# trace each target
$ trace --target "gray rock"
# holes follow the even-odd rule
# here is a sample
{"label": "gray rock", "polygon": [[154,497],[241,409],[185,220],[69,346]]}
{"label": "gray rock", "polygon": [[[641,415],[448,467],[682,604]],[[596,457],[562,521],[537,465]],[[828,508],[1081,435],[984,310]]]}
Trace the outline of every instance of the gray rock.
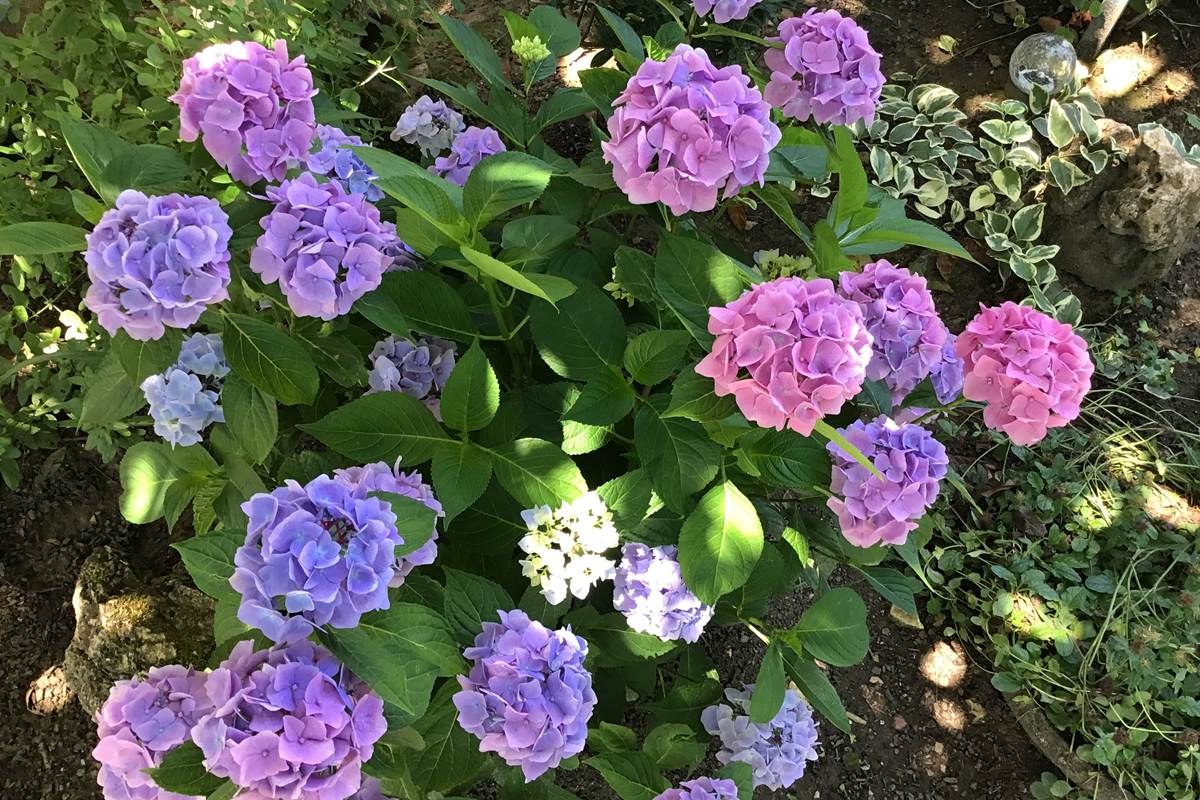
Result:
{"label": "gray rock", "polygon": [[214,648],[212,629],[214,601],[180,580],[170,577],[148,584],[138,579],[125,561],[111,548],[104,547],[92,554],[84,563],[72,598],[77,628],[65,655],[64,666],[67,680],[87,712],[92,715],[107,697],[113,682],[146,672],[150,667],[167,664],[203,667]]}
{"label": "gray rock", "polygon": [[1139,138],[1126,126],[1104,120],[1103,134],[1110,137],[1128,154],[1124,164],[1106,170],[1093,180],[1065,196],[1056,190],[1047,191],[1046,240],[1062,247],[1054,262],[1059,269],[1075,274],[1092,287],[1109,290],[1126,289],[1159,279],[1193,246],[1200,223],[1200,166],[1190,163],[1178,152],[1163,128],[1148,129]]}

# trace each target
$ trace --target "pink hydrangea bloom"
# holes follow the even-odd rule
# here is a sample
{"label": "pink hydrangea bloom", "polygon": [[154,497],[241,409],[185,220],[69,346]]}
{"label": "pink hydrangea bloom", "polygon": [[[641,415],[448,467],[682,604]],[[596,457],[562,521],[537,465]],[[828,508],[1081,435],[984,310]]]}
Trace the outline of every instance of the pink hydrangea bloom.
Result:
{"label": "pink hydrangea bloom", "polygon": [[633,204],[665,203],[675,215],[714,209],[720,192],[730,198],[744,185],[763,182],[770,151],[782,138],[779,129],[770,119],[770,108],[738,65],[717,69],[704,51],[681,43],[666,61],[646,60],[613,103],[615,110],[607,125],[612,139],[601,145],[605,161],[613,165],[614,180]]}
{"label": "pink hydrangea bloom", "polygon": [[762,0],[693,0],[693,6],[696,14],[703,17],[713,11],[713,20],[719,24],[724,24],[732,20],[741,20],[746,18],[752,8]]}
{"label": "pink hydrangea bloom", "polygon": [[768,102],[788,116],[803,121],[849,125],[860,119],[868,123],[873,121],[885,79],[880,69],[880,54],[871,47],[866,31],[852,19],[832,10],[809,9],[804,15],[784,20],[779,27],[779,35],[771,40],[784,43],[784,47],[767,49],[764,59],[772,74],[764,93]]}
{"label": "pink hydrangea bloom", "polygon": [[200,138],[209,154],[237,180],[248,185],[263,179],[283,180],[289,167],[305,162],[316,131],[313,98],[317,91],[303,55],[289,60],[286,42],[278,39],[270,50],[255,42],[234,42],[209,46],[185,61],[179,90],[169,99],[180,107],[180,137],[187,142]]}
{"label": "pink hydrangea bloom", "polygon": [[1030,307],[1006,301],[1000,307],[983,307],[956,340],[956,354],[962,359],[964,376],[963,394],[969,400],[985,402],[984,420],[987,427],[1005,432],[1017,445],[1032,445],[1045,437],[1048,428],[1064,426],[1079,415],[1081,401],[1089,389],[1094,368],[1084,340],[1070,327]]}
{"label": "pink hydrangea bloom", "polygon": [[839,412],[845,402],[860,392],[872,354],[872,339],[858,305],[837,295],[831,280],[784,277],[754,287],[726,306],[710,308],[708,331],[716,336],[712,352],[697,365],[696,372],[714,379],[716,395],[733,395],[746,418],[762,426],[780,429],[786,427],[808,436],[819,418]]}

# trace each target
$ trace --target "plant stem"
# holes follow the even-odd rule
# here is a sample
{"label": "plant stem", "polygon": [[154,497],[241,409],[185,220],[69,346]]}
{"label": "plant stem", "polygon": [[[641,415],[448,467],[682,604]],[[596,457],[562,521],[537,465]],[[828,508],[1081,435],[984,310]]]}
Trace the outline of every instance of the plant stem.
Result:
{"label": "plant stem", "polygon": [[505,348],[508,352],[513,365],[515,379],[518,385],[523,385],[525,381],[525,375],[524,362],[520,348],[514,338],[515,331],[509,324],[505,311],[500,302],[496,289],[496,281],[491,278],[483,278],[482,283],[486,293],[495,319],[504,339]]}

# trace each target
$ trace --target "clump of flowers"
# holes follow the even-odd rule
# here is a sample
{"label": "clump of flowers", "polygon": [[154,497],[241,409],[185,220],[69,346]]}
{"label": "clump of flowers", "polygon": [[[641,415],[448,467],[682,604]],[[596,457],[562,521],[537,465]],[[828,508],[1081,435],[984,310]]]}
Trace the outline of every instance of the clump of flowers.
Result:
{"label": "clump of flowers", "polygon": [[517,38],[513,43],[512,51],[523,64],[535,64],[552,55],[545,43],[540,37],[530,37],[526,36]]}
{"label": "clump of flowers", "polygon": [[[335,470],[334,477],[348,485],[355,494],[383,492],[408,497],[423,504],[435,512],[437,517],[444,517],[443,507],[436,498],[431,487],[423,481],[423,476],[415,470],[408,472],[400,471],[398,460],[396,465],[390,468],[382,462]],[[428,540],[415,550],[398,557],[394,574],[389,584],[393,588],[403,584],[405,578],[415,567],[431,564],[436,560],[438,535],[435,521],[430,531],[401,531],[402,539],[411,536],[422,538],[428,534]]]}
{"label": "clump of flowers", "polygon": [[1064,426],[1079,415],[1081,402],[1089,389],[1094,368],[1086,343],[1069,325],[1057,321],[1031,307],[1006,302],[997,307],[983,307],[958,337],[955,348],[963,363],[964,380],[963,394],[968,400],[984,402],[984,422],[990,428],[1004,432],[1018,445],[1029,446],[1044,438],[1049,428]]}
{"label": "clump of flowers", "polygon": [[524,576],[529,578],[532,586],[539,588],[548,602],[556,606],[570,594],[579,599],[585,598],[596,583],[614,578],[615,562],[604,554],[618,544],[619,536],[607,506],[596,492],[587,492],[574,500],[563,504],[556,510],[547,505],[521,511],[528,531],[517,544],[527,557],[519,561]]}
{"label": "clump of flowers", "polygon": [[782,138],[779,129],[770,119],[770,108],[738,65],[716,69],[705,51],[681,43],[665,61],[645,60],[613,103],[616,112],[608,119],[609,141],[602,144],[604,160],[613,165],[613,179],[634,204],[665,203],[675,215],[715,208],[719,194],[729,198],[751,182],[762,185],[770,151]]}
{"label": "clump of flowers", "polygon": [[713,11],[713,20],[719,24],[724,24],[730,21],[745,19],[752,8],[762,0],[693,0],[693,5],[696,15],[705,16]]}
{"label": "clump of flowers", "polygon": [[180,88],[170,99],[180,107],[180,138],[190,142],[200,137],[207,152],[238,181],[250,185],[262,179],[280,181],[289,168],[305,162],[315,133],[315,114],[312,98],[317,92],[303,55],[289,60],[286,42],[278,39],[270,50],[253,41],[211,45],[185,61]]}
{"label": "clump of flowers", "polygon": [[652,548],[640,543],[629,543],[622,548],[622,558],[615,571],[613,604],[615,609],[622,612],[632,630],[653,635],[665,641],[680,640],[691,643],[697,641],[714,612],[714,608],[701,602],[684,582],[675,546],[667,545]]}
{"label": "clump of flowers", "polygon": [[867,327],[873,338],[873,355],[867,369],[867,379],[883,381],[890,390],[894,404],[898,403],[906,396],[942,362],[944,348],[951,335],[937,313],[932,295],[924,278],[882,259],[865,265],[860,272],[847,271],[840,274],[839,291],[842,296],[861,305]]}
{"label": "clump of flowers", "polygon": [[202,440],[201,432],[213,423],[224,422],[224,411],[218,403],[224,377],[231,371],[225,359],[220,335],[196,333],[183,343],[177,363],[163,373],[149,376],[141,383],[141,389],[147,401],[155,432],[174,447],[195,445]]}
{"label": "clump of flowers", "polygon": [[435,156],[449,148],[457,136],[464,131],[465,125],[461,114],[441,100],[435,101],[427,95],[422,95],[415,103],[409,106],[402,112],[390,137],[394,141],[404,141],[418,146],[425,156]]}
{"label": "clump of flowers", "polygon": [[326,176],[341,183],[348,193],[364,195],[371,202],[377,201],[385,195],[378,185],[376,175],[351,148],[365,145],[358,135],[349,135],[335,126],[321,125],[316,128],[317,149],[307,157],[307,169],[314,174]]}
{"label": "clump of flowers", "polygon": [[880,68],[880,54],[871,47],[867,32],[852,19],[832,10],[810,9],[801,16],[783,20],[779,27],[779,35],[768,40],[783,43],[783,48],[768,48],[764,57],[772,77],[763,91],[767,101],[786,115],[802,121],[812,119],[820,123],[851,125],[860,119],[869,124],[873,121],[885,80]]}
{"label": "clump of flowers", "polygon": [[871,338],[858,305],[837,295],[829,279],[806,280],[792,277],[759,284],[726,306],[710,308],[708,331],[716,336],[711,353],[696,366],[696,373],[713,378],[717,396],[734,395],[741,413],[757,425],[778,429],[789,428],[807,436],[821,417],[838,412],[845,402],[860,392],[871,355]]}
{"label": "clump of flowers", "polygon": [[737,800],[738,796],[737,785],[732,779],[715,779],[707,777],[701,777],[696,779],[682,782],[679,787],[670,789],[658,795],[654,800]]}
{"label": "clump of flowers", "polygon": [[381,221],[378,209],[359,194],[351,194],[337,181],[319,183],[313,174],[306,172],[267,189],[267,199],[274,203],[274,209],[259,221],[263,231],[251,253],[250,266],[266,283],[277,283],[295,314],[329,320],[347,313],[358,298],[378,287],[386,270],[411,264],[409,252],[397,236],[394,224]]}
{"label": "clump of flowers", "polygon": [[237,797],[252,800],[345,800],[358,792],[363,782],[361,765],[373,755],[373,746],[387,730],[383,701],[327,651],[305,640],[255,652],[249,640],[237,644],[226,661],[207,677],[207,691],[216,708],[192,729],[192,739],[204,755],[204,766],[215,776],[230,779],[240,790]]}
{"label": "clump of flowers", "polygon": [[816,269],[812,259],[805,255],[795,256],[783,254],[777,249],[755,251],[753,255],[754,262],[767,282],[782,277],[797,277],[808,279],[818,277]]}
{"label": "clump of flowers", "polygon": [[726,702],[710,706],[702,712],[701,720],[707,732],[720,738],[722,748],[717,754],[717,760],[724,764],[736,761],[749,764],[753,771],[753,786],[764,786],[772,790],[788,788],[804,775],[808,761],[816,761],[817,732],[811,709],[793,689],[786,690],[783,705],[770,723],[753,723],[749,717],[749,706],[754,684],[747,684],[744,690],[725,688]]}
{"label": "clump of flowers", "polygon": [[376,485],[404,486],[399,476],[395,485],[380,470],[392,471],[382,463],[353,472],[344,470],[333,476],[321,475],[304,485],[292,480],[268,493],[255,494],[241,506],[249,520],[245,542],[237,551],[231,584],[242,596],[237,617],[276,642],[295,642],[306,638],[316,627],[350,628],[357,625],[362,613],[389,608],[388,588],[398,576],[396,548],[404,543],[391,504],[369,495]]}
{"label": "clump of flowers", "polygon": [[587,734],[587,724],[598,698],[592,688],[592,676],[583,666],[588,649],[586,641],[568,629],[550,630],[520,610],[499,611],[500,622],[483,622],[483,630],[463,653],[473,664],[467,676],[457,676],[462,690],[453,696],[460,726],[480,739],[480,752],[496,752],[508,765],[520,767],[527,783],[537,779],[540,775],[583,750]]}
{"label": "clump of flowers", "polygon": [[456,346],[454,342],[431,336],[418,336],[415,341],[389,336],[376,344],[369,355],[371,367],[368,377],[368,394],[389,391],[401,392],[423,401],[440,421],[440,394],[456,363]]}
{"label": "clump of flowers", "polygon": [[884,414],[870,422],[857,421],[839,431],[879,471],[877,476],[846,453],[834,441],[826,445],[834,464],[827,506],[837,515],[842,533],[849,542],[859,547],[870,547],[881,543],[901,545],[938,496],[941,481],[947,473],[948,459],[944,446],[926,429],[916,424],[899,424]]}
{"label": "clump of flowers", "polygon": [[506,147],[496,131],[490,127],[480,128],[472,125],[454,138],[448,155],[437,158],[434,164],[429,167],[429,171],[442,177],[454,184],[464,187],[472,169],[486,157],[506,151]]}
{"label": "clump of flowers", "polygon": [[941,360],[931,368],[931,380],[938,401],[944,405],[954,401],[962,394],[964,378],[962,361],[958,356],[955,349],[957,338],[954,334],[949,334],[942,349]]}
{"label": "clump of flowers", "polygon": [[184,800],[184,796],[160,789],[144,770],[159,766],[168,751],[188,740],[194,725],[214,708],[205,689],[206,675],[183,666],[172,665],[152,668],[144,679],[135,678],[116,682],[96,716],[99,741],[91,754],[101,764],[97,778],[106,800]]}
{"label": "clump of flowers", "polygon": [[111,336],[124,329],[131,338],[143,341],[162,338],[166,327],[184,328],[194,325],[207,306],[228,298],[231,227],[226,214],[215,200],[206,197],[182,195],[148,196],[136,190],[125,190],[117,196],[115,207],[106,211],[88,237],[85,257],[90,283],[85,302]]}

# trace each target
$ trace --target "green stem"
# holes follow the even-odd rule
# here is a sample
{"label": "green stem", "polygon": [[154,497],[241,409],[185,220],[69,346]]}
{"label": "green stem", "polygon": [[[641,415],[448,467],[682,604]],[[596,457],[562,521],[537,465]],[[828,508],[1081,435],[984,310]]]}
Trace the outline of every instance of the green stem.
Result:
{"label": "green stem", "polygon": [[508,352],[513,365],[515,378],[518,385],[523,385],[525,381],[524,361],[518,344],[513,337],[515,332],[510,326],[497,293],[495,280],[490,278],[483,278],[482,283],[486,293],[495,319],[504,339],[505,348]]}
{"label": "green stem", "polygon": [[698,19],[697,13],[693,10],[690,17],[686,30],[684,41],[689,42],[691,41]]}

